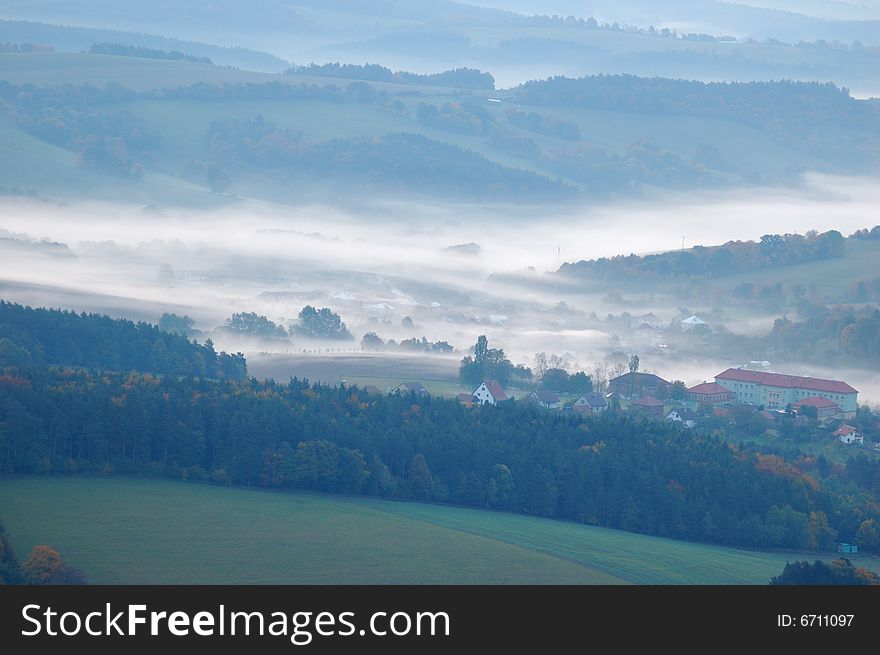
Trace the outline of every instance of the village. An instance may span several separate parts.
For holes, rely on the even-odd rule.
[[[865,447],[865,433],[847,422],[857,417],[858,391],[844,381],[783,374],[741,367],[727,369],[715,375],[713,380],[687,387],[680,381],[671,382],[653,373],[631,371],[610,379],[604,392],[592,391],[570,398],[547,389],[536,389],[516,398],[495,379],[484,379],[473,391],[458,394],[458,401],[467,407],[489,405],[513,401],[526,402],[551,412],[582,414],[597,414],[608,411],[623,411],[645,417],[679,424],[686,428],[721,426],[726,423],[749,424],[751,434],[778,438],[784,425],[806,429],[815,428],[828,437],[848,446]],[[389,390],[390,393],[412,393],[423,398],[430,394],[421,382],[404,382]],[[880,454],[880,444],[869,441],[868,446]]]

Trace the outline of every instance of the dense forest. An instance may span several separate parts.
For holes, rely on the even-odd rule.
[[[594,417],[545,413],[527,403],[507,402],[497,407],[467,408],[449,399],[374,394],[355,387],[331,387],[294,379],[287,384],[243,378],[244,361],[237,356],[224,361],[239,363],[238,375],[224,374],[218,362],[213,372],[219,379],[178,374],[211,349],[147,325],[89,315],[30,309],[4,303],[0,355],[0,473],[137,473],[235,484],[448,502],[559,518],[669,537],[737,545],[829,550],[837,539],[865,542],[880,516],[880,463],[863,457],[852,460],[849,467],[830,467],[813,457],[761,453],[749,447],[734,447],[712,436],[613,411]],[[160,343],[180,359],[153,357]]]
[[[749,241],[731,241],[719,246],[695,246],[686,250],[672,251],[641,256],[633,254],[572,263],[563,263],[558,272],[563,275],[603,280],[651,282],[679,277],[703,276],[713,278],[781,266],[844,257],[846,245],[844,237],[835,229],[823,233],[809,232],[805,235],[795,234],[769,234],[762,236],[759,242]]]
[[[27,366],[56,365],[115,371],[147,371],[164,375],[204,376],[216,378],[244,379],[248,374],[243,354],[216,353],[210,340],[201,345],[180,335],[162,331],[149,323],[112,319],[105,315],[30,308],[0,300],[0,365]]]
[[[784,317],[777,319],[771,332],[763,341],[766,353],[814,360],[847,362],[880,369],[880,310],[875,307],[853,308],[843,306],[834,308],[805,320],[796,322]],[[803,344],[809,344],[815,354],[803,353]]]
[[[159,377],[148,374],[95,373],[70,368],[6,367],[0,383],[0,471],[7,473],[138,473],[235,484],[448,502],[559,518],[670,537],[736,545],[830,550],[837,539],[855,540],[867,520],[879,520],[876,477],[863,487],[837,469],[820,478],[813,457],[790,462],[780,457],[733,447],[715,438],[615,412],[594,418],[551,415],[524,404],[469,409],[447,399],[373,395],[361,389],[315,385],[296,379],[287,383]]]
[[[847,558],[841,558],[828,563],[818,560],[813,563],[806,561],[788,562],[780,576],[775,576],[770,580],[770,585],[880,585],[880,577],[875,573],[867,569],[854,566]]]

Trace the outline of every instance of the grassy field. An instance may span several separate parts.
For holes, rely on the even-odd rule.
[[[355,583],[420,583],[727,584],[763,584],[789,560],[815,557],[811,554],[757,552],[694,544],[563,522],[479,510],[381,500],[256,491],[168,481],[121,478],[18,478],[0,480],[0,513],[22,557],[36,544],[49,544],[59,549],[67,561],[85,571],[91,583]],[[877,568],[876,558],[858,557],[857,564]]]
[[[275,354],[258,354],[248,356],[248,365],[250,374],[259,378],[273,378],[279,381],[285,381],[294,376],[328,384],[344,383],[361,387],[374,386],[383,392],[394,388],[403,382],[420,381],[431,394],[437,396],[456,397],[459,393],[474,391],[458,383],[459,358],[426,355],[378,354],[363,353],[359,354],[301,355]],[[529,390],[511,387],[506,389],[509,395],[520,398],[528,394]],[[565,396],[565,400],[573,400],[576,398]]]

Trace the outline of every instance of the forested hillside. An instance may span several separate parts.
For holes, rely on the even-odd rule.
[[[452,400],[404,395],[379,395],[354,387],[317,385],[293,378],[288,384],[243,379],[244,358],[219,355],[209,373],[226,380],[190,376],[194,359],[214,351],[149,326],[97,316],[29,309],[3,303],[0,335],[0,473],[133,472],[235,484],[448,502],[546,516],[676,538],[749,546],[829,549],[837,539],[854,539],[865,520],[878,520],[878,461],[857,459],[853,475],[796,452],[771,454],[731,445],[716,437],[613,411],[597,417],[546,414],[529,404],[510,402],[497,407],[467,408]],[[101,368],[105,371],[46,365],[42,362]],[[235,372],[224,371],[222,362],[239,365]],[[125,371],[133,367],[172,375]],[[168,359],[155,358],[165,347]]]
[[[105,315],[30,308],[0,300],[0,366],[38,367],[50,365],[119,371],[140,371],[174,376],[178,375],[241,379],[247,376],[246,362],[242,354],[229,355],[224,352],[217,353],[209,341],[201,345],[180,335],[162,331],[149,323],[113,319]]]

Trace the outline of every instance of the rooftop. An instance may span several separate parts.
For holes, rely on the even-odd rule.
[[[687,389],[688,393],[706,395],[730,394],[734,393],[725,387],[712,381],[711,383],[703,383]]]
[[[645,396],[641,398],[632,402],[632,405],[643,407],[662,407],[664,403],[656,398],[652,396]]]
[[[492,379],[493,380],[484,380],[483,382],[493,397],[496,401],[507,400],[508,397],[500,383],[496,380]]]
[[[594,392],[590,392],[581,395],[577,400],[583,398],[586,403],[587,404],[593,407],[603,407],[607,405],[607,401],[605,399],[601,394]]]
[[[608,381],[611,383],[633,384],[636,380],[640,387],[649,384],[655,386],[659,384],[668,385],[668,382],[655,374],[638,372],[629,372]]]
[[[715,376],[716,380],[720,379],[754,383],[763,385],[787,388],[797,388],[841,394],[858,393],[855,389],[845,382],[834,380],[797,376],[734,368],[730,368]]]
[[[822,397],[808,397],[793,403],[793,407],[810,406],[818,409],[835,408],[839,409],[839,405],[832,401]]]
[[[559,402],[559,398],[554,392],[547,390],[534,390],[533,393],[539,401],[550,404]]]

